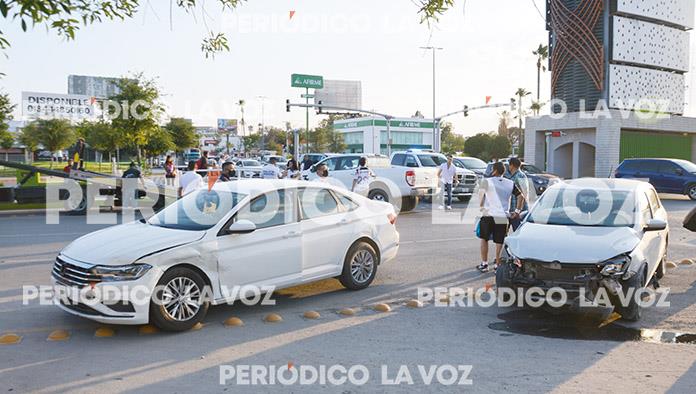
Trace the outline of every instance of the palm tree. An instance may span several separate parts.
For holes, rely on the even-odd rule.
[[[539,47],[535,50],[533,52],[534,55],[537,56],[537,102],[541,101],[540,100],[540,75],[542,71],[546,72],[546,67],[541,63],[549,57],[548,46],[546,45],[539,44]]]
[[[519,121],[519,127],[521,130],[522,126],[522,120],[525,113],[523,106],[523,98],[531,94],[532,93],[523,88],[518,88],[515,94],[517,97],[517,109],[518,113],[517,117]]]
[[[538,116],[541,109],[544,105],[546,103],[541,103],[539,100],[535,101],[533,100],[531,105],[530,108],[535,116]]]
[[[246,100],[240,99],[237,104],[238,105],[240,106],[241,114],[241,118],[240,123],[241,127],[242,135],[244,135],[246,130],[245,129],[244,109],[245,101]]]
[[[498,135],[504,136],[508,137],[508,132],[509,126],[511,122],[511,116],[509,112],[507,111],[503,111],[498,114],[499,118],[498,131]]]

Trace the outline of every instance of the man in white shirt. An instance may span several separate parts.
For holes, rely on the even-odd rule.
[[[366,197],[369,195],[370,185],[373,179],[376,177],[372,170],[367,166],[367,158],[362,156],[359,160],[358,167],[355,171],[351,189],[354,192],[362,195]]]
[[[443,184],[444,193],[443,196],[443,203],[448,211],[452,209],[452,198],[453,188],[456,184],[458,182],[456,174],[456,167],[453,163],[453,158],[451,154],[447,156],[447,162],[440,165],[437,174],[440,179],[440,183]],[[442,209],[442,206],[439,207]]]
[[[493,171],[490,178],[483,179],[480,188],[480,207],[482,214],[477,231],[477,235],[481,240],[480,248],[482,263],[476,268],[483,272],[488,272],[488,240],[492,238],[496,246],[496,253],[494,270],[498,266],[504,240],[507,234],[508,226],[508,210],[512,196],[521,196],[521,192],[515,183],[508,179],[504,178],[505,170],[505,166],[500,162],[493,163]],[[519,216],[519,211],[520,205],[524,203],[524,198],[517,198],[518,209],[513,213],[511,217]]]
[[[262,169],[262,179],[280,179],[284,177],[284,174],[276,164],[278,160],[274,157],[271,157],[268,164],[264,165]]]
[[[179,196],[182,197],[191,192],[196,190],[201,187],[203,179],[196,171],[196,162],[191,160],[188,164],[188,171],[181,175],[179,181]]]

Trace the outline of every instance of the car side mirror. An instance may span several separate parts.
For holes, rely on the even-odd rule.
[[[676,169],[675,173],[680,176],[683,176],[684,174],[684,170],[682,169]]]
[[[667,224],[664,220],[658,219],[650,219],[644,229],[644,231],[660,231],[666,229],[667,225]]]
[[[687,214],[683,222],[683,227],[693,232],[696,232],[696,208],[693,208],[689,214]]]
[[[312,165],[310,168],[310,172],[313,173],[315,173],[317,170],[316,165]]]
[[[256,226],[252,221],[242,219],[237,221],[231,225],[226,229],[222,231],[222,235],[241,234],[245,234],[253,232],[256,230]]]

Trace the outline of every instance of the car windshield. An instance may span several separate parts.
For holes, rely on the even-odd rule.
[[[465,168],[470,169],[481,169],[485,170],[487,166],[487,164],[483,161],[477,158],[461,158],[457,160],[462,163]]]
[[[208,230],[215,225],[247,195],[226,191],[201,189],[190,193],[174,203],[170,205],[149,219],[148,223],[155,226],[181,230],[200,231]]]
[[[633,227],[635,222],[635,206],[634,193],[630,191],[594,188],[581,188],[568,185],[547,190],[538,201],[527,218],[527,222],[532,223],[552,225],[610,227]]]
[[[542,174],[543,172],[541,169],[533,165],[527,164],[523,164],[522,167],[523,172],[527,173],[528,174]]]
[[[255,160],[244,160],[242,163],[243,166],[248,167],[257,166],[261,166],[260,162],[259,162]]]
[[[686,171],[692,173],[696,173],[696,165],[692,162],[685,160],[674,160],[674,162],[680,166]]]
[[[418,157],[423,167],[436,167],[442,164],[447,162],[446,156],[442,155],[418,155]]]

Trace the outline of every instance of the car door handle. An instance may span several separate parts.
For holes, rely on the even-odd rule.
[[[291,238],[300,237],[302,234],[302,232],[294,231],[290,231],[284,235],[283,238]]]
[[[340,225],[344,225],[349,224],[349,220],[344,218],[345,219],[341,219],[338,223]]]

